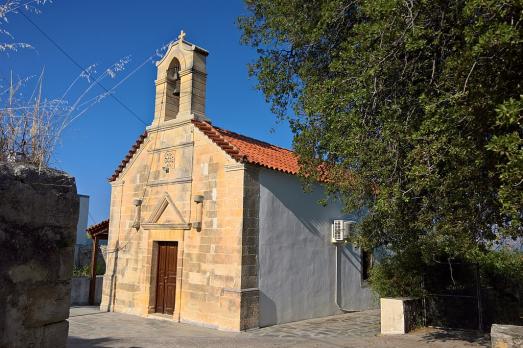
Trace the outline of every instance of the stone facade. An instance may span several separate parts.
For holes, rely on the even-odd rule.
[[[0,347],[65,347],[67,339],[71,281],[73,262],[73,252],[78,216],[78,200],[74,178],[62,172],[47,169],[43,170],[25,165],[0,163]]]
[[[145,315],[154,313],[157,260],[157,241],[178,241],[177,279],[174,320],[197,323],[226,330],[238,330],[256,326],[256,291],[251,290],[256,287],[256,198],[249,193],[256,189],[251,177],[255,171],[233,160],[189,122],[170,121],[158,131],[151,131],[147,141],[112,186],[110,228],[107,255],[107,265],[102,302],[102,309]],[[194,195],[203,195],[204,199],[201,209],[201,230],[191,227],[190,223],[198,220],[196,203],[191,200]],[[142,199],[140,229],[132,227],[136,219],[136,208],[132,203],[137,198]],[[167,152],[174,153],[174,168],[170,168],[168,173],[163,169]]]
[[[250,191],[256,190],[251,178],[256,172],[231,158],[191,123],[192,118],[205,119],[205,58],[208,53],[180,39],[170,47],[166,55],[158,64],[158,71],[155,118],[143,143],[112,185],[110,222],[106,272],[101,309],[148,316],[155,311],[157,256],[158,241],[178,242],[178,254],[174,320],[194,323],[225,330],[238,330],[257,326],[256,259],[256,204]],[[175,65],[179,79],[173,83],[169,78]],[[179,98],[172,95],[176,82],[181,92]],[[137,207],[132,203],[137,199],[142,201],[138,218]],[[203,203],[194,203],[193,196],[203,196]],[[194,222],[201,222],[201,228],[196,228]]]

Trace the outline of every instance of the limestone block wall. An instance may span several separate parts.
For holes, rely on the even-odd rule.
[[[78,218],[78,199],[74,178],[62,172],[54,170],[39,170],[31,166],[0,163],[0,334],[0,347],[65,347],[67,338],[71,280],[73,261],[73,249]]]
[[[175,305],[173,319],[226,330],[239,330],[258,326],[257,262],[259,186],[257,179],[257,170],[235,161],[189,122],[173,120],[165,123],[158,129],[150,128],[148,138],[112,186],[109,240],[107,250],[107,265],[101,306],[102,310],[110,310],[148,316],[155,311],[157,259],[157,246],[159,241],[174,241],[178,243],[177,281]],[[136,207],[132,204],[135,198],[142,198],[140,229],[132,228],[136,218]],[[193,200],[194,195],[201,195],[205,198],[199,209]],[[201,219],[202,229],[192,228],[191,223]]]
[[[192,133],[192,124],[188,122],[179,123],[174,119],[172,123],[166,122],[163,126],[150,129],[147,139],[116,181],[112,182],[110,222],[106,269],[101,306],[102,310],[112,310],[146,316],[152,309],[155,277],[154,242],[160,240],[183,240],[183,225],[190,223],[192,155],[193,148]],[[142,199],[139,230],[133,227],[136,217],[136,208],[132,202],[136,199]],[[177,225],[170,227],[171,234],[160,233],[150,226],[163,224]],[[168,204],[164,210],[157,210],[166,197],[175,205]],[[178,254],[182,254],[183,246],[180,242]]]
[[[198,231],[193,230],[188,233],[184,242],[181,321],[200,323],[208,326],[226,330],[240,330],[240,312],[242,300],[242,239],[244,206],[243,202],[244,192],[244,166],[239,164],[227,155],[200,131],[194,129],[194,147],[192,195],[204,195],[202,211],[202,230]]]
[[[244,175],[243,204],[242,254],[241,291],[240,329],[243,330],[254,328],[259,326],[259,295],[258,272],[259,220],[260,198],[259,168],[254,166],[247,166]]]
[[[155,99],[155,119],[152,124],[159,124],[165,121],[187,119],[192,118],[194,113],[200,116],[205,116],[206,69],[206,62],[207,52],[183,40],[178,40],[170,45],[165,55],[157,64],[156,96]],[[179,80],[175,82],[167,75],[177,68],[179,75]],[[180,92],[179,96],[175,96],[173,92],[175,84],[180,87]]]

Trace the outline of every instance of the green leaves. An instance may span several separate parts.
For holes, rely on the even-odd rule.
[[[324,0],[312,2],[304,0],[283,1],[249,0],[248,5],[251,15],[240,22],[244,41],[260,49],[254,73],[262,90],[278,115],[289,120],[294,134],[294,147],[300,158],[305,181],[315,181],[318,165],[325,162],[334,176],[327,188],[328,195],[342,198],[346,211],[367,207],[368,213],[361,222],[359,242],[371,246],[385,245],[394,252],[430,260],[436,255],[467,258],[475,251],[485,251],[484,245],[502,235],[522,236],[522,161],[521,144],[522,36],[521,23],[522,3],[518,0],[401,1],[397,0],[361,1]]]
[[[485,148],[500,156],[500,160],[496,165],[496,174],[500,180],[500,185],[498,188],[498,194],[499,200],[502,206],[501,211],[506,217],[506,221],[501,225],[501,230],[507,235],[514,237],[521,236],[522,222],[523,190],[523,130],[522,125],[523,117],[522,113],[523,109],[523,95],[518,99],[510,98],[496,108],[497,115],[496,122],[496,130],[500,134],[495,134]]]

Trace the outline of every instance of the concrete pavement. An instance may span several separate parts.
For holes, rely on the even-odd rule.
[[[123,314],[101,312],[95,307],[71,307],[68,347],[125,347],[129,348],[148,347],[251,347],[255,348],[276,347],[302,347],[306,348],[335,347],[367,347],[371,348],[392,347],[418,348],[427,347],[440,348],[463,347],[489,347],[489,340],[471,333],[456,331],[452,332],[430,329],[424,329],[411,334],[399,336],[379,336],[379,316],[377,311],[358,312],[273,326],[239,333],[225,332],[182,323]]]

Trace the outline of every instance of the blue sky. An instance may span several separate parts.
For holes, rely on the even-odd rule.
[[[132,60],[127,67],[114,81],[109,80],[101,82],[108,88],[126,76],[165,43],[176,39],[182,28],[187,34],[187,40],[208,50],[207,114],[216,125],[288,148],[291,144],[292,136],[287,125],[277,123],[261,93],[255,90],[256,81],[248,77],[247,64],[256,58],[253,48],[240,45],[240,33],[236,25],[236,18],[246,12],[243,2],[239,0],[215,1],[148,1],[100,0],[78,1],[55,0],[41,8],[42,14],[27,14],[44,32],[54,40],[75,60],[84,67],[94,64],[101,70],[123,57],[131,55]],[[89,225],[109,216],[110,187],[107,180],[145,126],[114,100],[107,98],[73,123],[64,133],[53,160],[53,166],[66,171],[76,177],[78,192],[91,196]],[[35,49],[0,55],[0,75],[4,84],[11,71],[21,77],[37,75],[45,68],[44,93],[48,98],[58,98],[81,71],[21,15],[12,15],[6,27],[17,40],[30,43]],[[116,96],[148,124],[152,122],[153,113],[155,65],[148,62],[116,89]],[[103,92],[97,87],[96,93]]]

